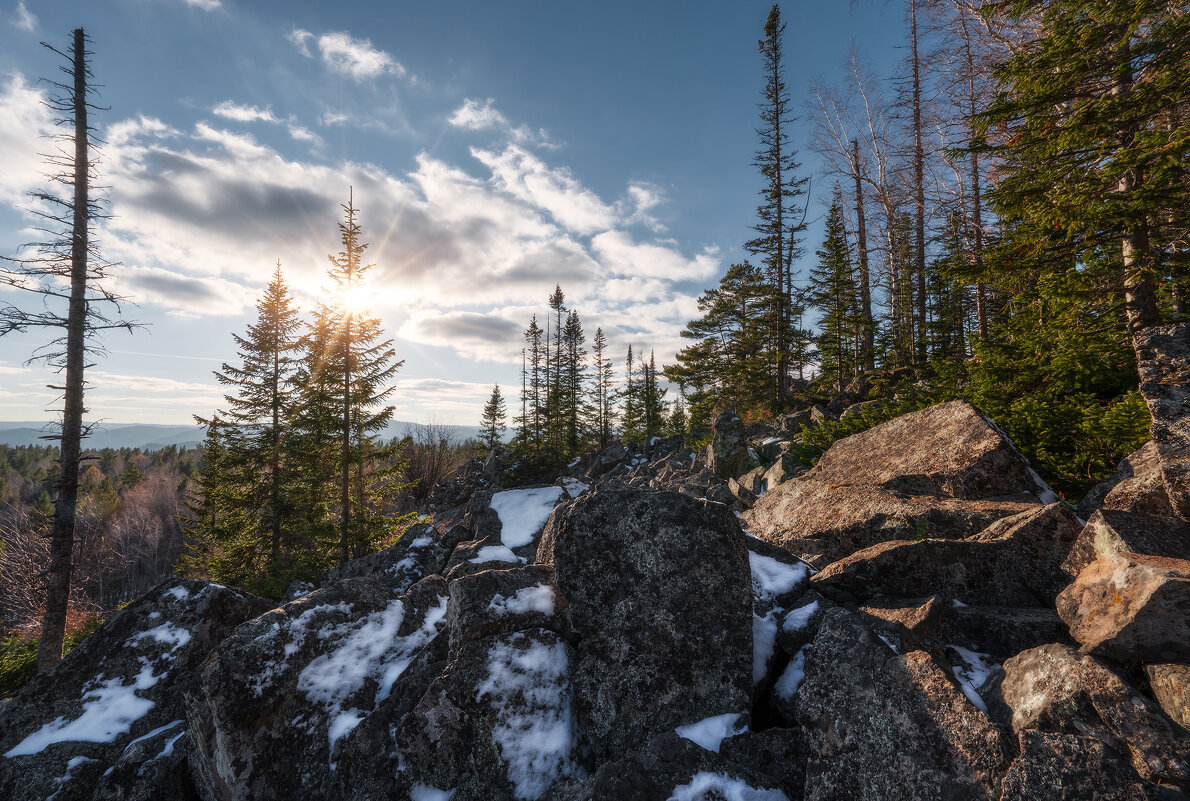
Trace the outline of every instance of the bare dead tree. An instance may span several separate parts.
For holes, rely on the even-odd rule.
[[[60,117],[55,121],[64,131],[53,138],[58,147],[44,157],[49,168],[48,179],[69,189],[64,195],[48,190],[31,192],[39,231],[46,239],[22,247],[35,255],[10,259],[0,269],[0,281],[12,288],[39,295],[43,308],[35,312],[9,304],[0,309],[0,335],[42,328],[59,331],[50,342],[34,351],[30,361],[42,361],[65,379],[50,387],[62,393],[63,408],[59,431],[46,436],[59,441],[61,470],[55,499],[49,563],[45,576],[45,607],[37,663],[39,673],[49,670],[60,660],[69,604],[82,440],[92,427],[83,423],[85,370],[100,348],[97,335],[111,328],[133,329],[134,324],[119,318],[120,297],[101,286],[112,266],[101,257],[92,235],[95,224],[104,217],[101,198],[93,194],[99,141],[88,123],[88,112],[102,109],[90,102],[96,91],[90,80],[88,40],[82,28],[72,32],[71,45],[65,53],[43,42],[44,46],[69,62],[60,68],[69,82],[46,81],[55,93],[45,103]]]

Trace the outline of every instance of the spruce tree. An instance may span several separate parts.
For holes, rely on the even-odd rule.
[[[495,384],[489,399],[484,407],[481,422],[480,442],[490,453],[501,443],[506,417],[505,401],[500,391],[499,385]]]
[[[560,364],[560,405],[563,418],[561,425],[563,433],[563,458],[568,459],[581,452],[585,437],[585,423],[591,416],[590,404],[586,392],[587,380],[585,338],[578,312],[572,309],[568,314],[562,336],[563,353]]]
[[[645,434],[645,413],[642,401],[641,381],[637,374],[633,346],[629,344],[626,356],[626,362],[625,385],[623,391],[624,405],[622,415],[622,437],[625,442],[642,442]]]
[[[841,194],[837,190],[826,220],[826,236],[821,249],[817,251],[818,264],[810,270],[811,285],[810,302],[819,313],[818,334],[816,341],[821,375],[829,378],[840,393],[856,369],[857,338],[861,336],[856,284],[844,226]]]
[[[595,407],[595,429],[600,449],[605,448],[612,437],[615,425],[615,405],[617,394],[615,386],[614,369],[611,359],[606,355],[607,341],[601,327],[596,330],[592,343],[595,360],[595,371],[594,375],[596,392]]]

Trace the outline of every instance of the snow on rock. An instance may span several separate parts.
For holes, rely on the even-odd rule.
[[[989,712],[986,704],[977,692],[978,688],[983,685],[991,674],[999,666],[989,655],[977,652],[954,644],[946,645],[947,650],[957,656],[953,671],[963,693],[974,706],[984,713]]]
[[[512,490],[495,493],[492,497],[490,505],[492,510],[496,512],[502,524],[501,541],[507,548],[517,548],[530,544],[546,522],[556,503],[564,492],[563,487],[546,487],[532,489]]]
[[[496,722],[491,731],[516,799],[536,799],[559,778],[575,774],[580,770],[572,755],[577,741],[572,689],[569,677],[569,662],[565,644],[559,641],[543,642],[520,632],[496,640],[487,653],[487,678],[476,687],[476,701],[488,699],[496,711]]]
[[[749,559],[754,595],[759,598],[775,598],[788,593],[809,580],[809,568],[803,564],[787,564],[770,557],[749,550]]]
[[[676,727],[675,730],[678,735],[695,743],[706,750],[718,753],[722,740],[746,732],[749,727],[736,725],[742,713],[730,713],[721,715],[709,717],[695,723]]]
[[[590,489],[590,485],[575,478],[569,477],[565,477],[561,479],[561,485],[570,498],[576,498],[583,493]]]
[[[90,762],[95,762],[98,760],[83,756],[77,756],[72,758],[67,762],[66,771],[64,775],[53,780],[54,792],[46,798],[46,801],[55,801],[55,800],[64,786],[70,784],[74,771],[83,765]]]
[[[667,801],[705,801],[712,798],[727,801],[789,801],[788,795],[779,790],[754,788],[742,781],[725,774],[699,772],[692,777],[689,784],[682,785],[675,788]]]
[[[172,597],[176,600],[181,601],[187,600],[190,594],[187,588],[183,586],[178,586],[169,590],[164,594]]]
[[[510,548],[504,545],[497,546],[483,546],[479,548],[477,556],[467,561],[472,563],[505,562],[517,564],[525,562],[527,560],[516,556]]]
[[[326,625],[316,633],[320,639],[338,642],[338,647],[315,658],[299,674],[297,688],[312,702],[324,706],[329,719],[328,738],[332,751],[337,740],[351,732],[366,715],[388,696],[395,681],[408,666],[419,650],[435,638],[446,613],[448,599],[440,595],[440,603],[428,610],[419,628],[405,636],[397,636],[406,613],[402,600],[392,601],[387,607],[355,621]],[[362,688],[368,679],[376,680],[378,686],[371,709],[344,708],[344,704]]]
[[[792,610],[786,615],[782,625],[782,630],[791,634],[804,630],[810,623],[814,615],[818,610],[820,606],[819,602],[816,600]]]
[[[431,545],[433,541],[430,536],[421,536],[413,540],[409,545],[410,549],[419,548],[423,548]]]
[[[769,664],[774,654],[777,634],[777,617],[778,611],[774,610],[763,617],[753,614],[753,684],[758,686],[767,674]]]
[[[168,623],[164,623],[152,629],[140,633],[131,638],[126,644],[130,647],[134,647],[147,637],[170,646],[170,655],[191,641],[191,632],[186,629]]]
[[[799,649],[775,684],[774,689],[780,699],[786,702],[792,702],[804,677],[807,652],[812,646],[806,645]]]
[[[555,610],[555,593],[554,588],[546,584],[538,584],[534,586],[522,588],[509,598],[499,594],[495,595],[487,608],[499,616],[521,614],[527,614],[531,612],[539,612],[546,615],[553,615]]]
[[[455,793],[455,789],[447,790],[441,790],[435,787],[429,785],[417,783],[413,785],[410,791],[410,797],[411,801],[449,801]]]
[[[309,633],[311,622],[315,619],[331,614],[350,616],[353,606],[344,602],[333,604],[321,604],[310,607],[283,625],[275,621],[265,632],[253,638],[257,642],[263,643],[270,640],[285,639],[279,658],[264,659],[258,671],[254,672],[249,681],[255,697],[260,697],[273,683],[276,677],[286,672],[290,657],[301,650]]]

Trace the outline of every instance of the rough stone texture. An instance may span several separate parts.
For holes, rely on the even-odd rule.
[[[180,692],[211,650],[242,622],[269,609],[270,602],[210,582],[174,579],[164,582],[117,613],[69,653],[53,671],[37,676],[0,711],[0,754],[18,753],[0,758],[0,798],[22,801],[47,798],[58,791],[56,800],[88,798],[103,773],[123,758],[122,776],[138,755],[151,758],[147,747],[124,752],[135,739],[184,717]],[[110,727],[110,742],[64,741],[37,747],[41,738],[84,718]],[[125,695],[126,724],[119,726],[108,705]],[[146,765],[143,792],[153,795],[160,772]],[[175,785],[166,782],[162,792]]]
[[[404,766],[398,781],[456,790],[452,798],[461,801],[507,801],[538,798],[555,781],[578,774],[578,741],[568,667],[573,664],[573,651],[556,633],[538,628],[468,641],[452,657],[448,666],[395,728],[396,745]]]
[[[1071,576],[1060,568],[1081,528],[1070,509],[1060,502],[999,521],[975,537],[962,540],[934,540],[889,542],[876,545],[835,562],[813,577],[812,584],[823,594],[842,591],[860,600],[882,594],[924,597],[934,593],[969,604],[1000,606],[1050,606],[1058,592],[1069,583]]]
[[[1151,440],[1138,450],[1121,460],[1112,476],[1092,488],[1077,506],[1080,517],[1088,520],[1097,510],[1107,509],[1159,516],[1174,516],[1164,485],[1156,446]]]
[[[806,659],[804,679],[796,696],[796,715],[803,728],[807,751],[805,798],[811,801],[838,799],[988,799],[996,797],[996,783],[1008,760],[1008,745],[1003,732],[968,702],[949,677],[922,651],[896,656],[850,612],[833,608],[826,615]]]
[[[1140,382],[1139,388],[1153,419],[1150,428],[1160,463],[1163,482],[1171,505],[1176,515],[1190,521],[1190,322],[1150,327],[1134,335],[1133,341],[1136,352]]]
[[[1063,621],[1053,608],[1044,608],[985,606],[956,606],[950,603],[948,611],[948,627],[958,637],[963,637],[973,644],[976,650],[986,653],[998,660],[1006,659],[1028,649],[1049,643],[1060,642],[1073,645]]]
[[[326,586],[351,578],[366,577],[372,580],[385,582],[389,584],[393,593],[399,595],[425,576],[442,572],[444,565],[459,537],[464,535],[462,530],[455,532],[449,537],[440,536],[430,524],[420,524],[411,527],[396,544],[379,552],[362,557],[331,568],[324,577],[322,584]]]
[[[1003,781],[1001,801],[1146,801],[1149,797],[1137,774],[1119,754],[1097,739],[1080,735],[1026,730],[1019,733],[1020,755],[1012,764]]]
[[[91,796],[91,801],[159,801],[164,798],[173,801],[197,801],[200,797],[191,777],[187,763],[189,748],[188,736],[184,729],[184,721],[179,720],[172,726],[154,735],[129,745],[110,769],[101,775]]]
[[[597,492],[556,511],[542,536],[538,561],[554,566],[559,590],[570,602],[571,625],[579,639],[573,673],[579,724],[596,765],[642,745],[649,736],[685,723],[748,708],[752,687],[752,590],[747,551],[738,522],[727,508],[674,493],[649,493],[629,490]]]
[[[749,452],[743,423],[735,411],[730,409],[723,412],[715,421],[713,427],[714,434],[711,442],[707,447],[707,465],[714,474],[724,479],[740,477],[758,464]]]
[[[1129,552],[1176,558],[1190,557],[1190,524],[1176,517],[1133,513],[1105,508],[1096,512],[1091,516],[1063,566],[1071,575],[1076,575],[1096,560],[1113,554]]]
[[[1035,729],[1045,732],[1073,734],[1094,737],[1129,759],[1134,769],[1146,780],[1185,787],[1190,777],[1190,734],[1170,721],[1158,706],[1144,697],[1101,663],[1064,645],[1051,644],[1023,652],[1004,663],[1003,697],[1013,711],[1012,724],[1015,731]]]
[[[749,529],[757,536],[781,545],[821,566],[876,543],[899,539],[964,537],[977,533],[998,519],[1022,512],[1038,504],[1038,493],[1045,492],[1021,454],[999,430],[969,404],[957,400],[908,414],[834,443],[811,471],[768,491],[745,516]]]
[[[1084,651],[1125,661],[1166,662],[1190,662],[1190,561],[1122,552],[1093,562],[1057,597],[1057,610]]]
[[[447,585],[441,577],[432,576],[416,584],[398,599],[388,581],[359,578],[346,579],[299,599],[241,626],[216,649],[202,670],[198,685],[186,691],[186,711],[192,746],[191,767],[206,799],[317,799],[334,797],[334,746],[387,697],[398,691],[401,672],[438,634],[447,609]]]
[[[449,602],[446,621],[452,651],[471,639],[533,628],[543,628],[561,632],[567,600],[556,591],[553,570],[546,565],[527,565],[505,569],[492,569],[466,576],[449,582]],[[488,563],[500,567],[502,563]]]
[[[1178,664],[1151,664],[1144,667],[1155,699],[1170,718],[1190,731],[1190,665]]]
[[[720,774],[742,783],[754,791],[770,791],[766,795],[745,793],[739,790],[729,795],[721,788],[708,788],[695,797],[707,801],[726,798],[776,800],[773,790],[780,790],[779,781],[746,767],[752,756],[751,749],[737,751],[736,755],[748,761],[742,763],[727,758],[725,754],[708,751],[671,731],[655,736],[643,747],[615,761],[604,764],[585,780],[556,787],[541,801],[666,801],[673,798],[678,788],[688,786],[697,774]],[[801,798],[794,788],[785,796],[791,801]]]

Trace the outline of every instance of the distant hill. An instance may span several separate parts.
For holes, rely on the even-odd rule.
[[[84,442],[85,447],[94,449],[113,448],[130,448],[153,452],[173,444],[181,448],[191,448],[200,446],[205,436],[205,428],[197,425],[167,425],[115,423],[101,423]],[[47,430],[48,423],[34,421],[0,422],[0,444],[15,446],[46,445],[54,443],[41,437]],[[403,421],[392,421],[386,429],[385,437],[397,437],[422,428],[422,424]],[[480,430],[478,426],[450,426],[456,441],[477,437]]]

